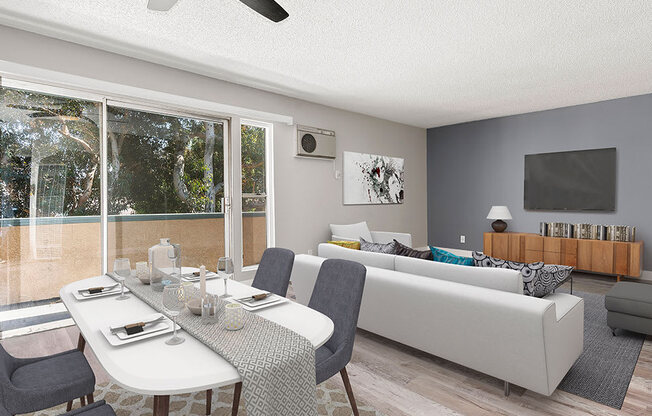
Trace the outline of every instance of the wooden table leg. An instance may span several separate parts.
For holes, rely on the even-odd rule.
[[[83,352],[85,348],[86,342],[85,338],[83,336],[80,331],[77,349]]]
[[[206,408],[205,413],[207,416],[211,415],[211,411],[212,399],[213,390],[212,389],[208,389],[207,391],[206,389]]]
[[[165,395],[163,396],[154,396],[153,415],[156,416],[169,416],[169,407],[170,395]]]
[[[235,384],[234,388],[234,392],[232,408],[232,416],[237,416],[238,412],[241,393],[242,387],[242,382],[239,382]]]

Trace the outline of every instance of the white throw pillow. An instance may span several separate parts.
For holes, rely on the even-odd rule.
[[[368,227],[366,221],[355,224],[344,225],[330,224],[331,234],[348,239],[357,240],[363,238],[368,241],[373,242],[373,239],[370,232]]]

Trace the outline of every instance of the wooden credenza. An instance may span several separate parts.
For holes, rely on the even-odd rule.
[[[579,270],[617,276],[619,281],[621,276],[640,277],[642,272],[643,246],[643,241],[629,242],[622,242],[566,238],[544,237],[536,234],[524,233],[500,233],[486,232],[484,236],[484,253],[493,257],[526,263],[542,261],[549,264],[558,264],[571,266]]]

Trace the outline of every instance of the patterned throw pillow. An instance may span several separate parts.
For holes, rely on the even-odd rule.
[[[523,291],[525,295],[541,297],[547,294],[535,294],[534,288],[538,278],[538,274],[544,266],[544,262],[527,263],[513,262],[488,256],[481,252],[473,251],[473,257],[475,266],[482,267],[505,268],[520,271],[523,277],[524,288]],[[549,290],[552,291],[554,287]]]
[[[533,285],[532,291],[534,296],[539,297],[543,297],[549,293],[567,280],[574,269],[572,266],[560,265],[546,264],[537,274],[537,278]]]
[[[337,245],[342,247],[356,250],[360,250],[360,245],[361,247],[360,241],[349,241],[338,240],[334,241],[328,241],[329,244],[332,244]]]
[[[422,251],[416,250],[407,246],[406,246],[394,239],[393,241],[396,245],[396,252],[395,254],[403,256],[423,259],[428,260],[433,260],[433,256],[432,251],[428,250],[426,251]]]
[[[440,249],[436,247],[429,246],[431,251],[433,255],[433,260],[439,262],[451,264],[463,265],[470,266],[474,266],[474,258],[468,257],[458,256],[445,250]]]
[[[384,244],[380,243],[376,243],[370,242],[361,237],[359,242],[361,251],[365,251],[372,252],[388,254],[396,254],[396,245],[394,241]]]

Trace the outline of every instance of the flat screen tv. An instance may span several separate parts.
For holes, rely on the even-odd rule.
[[[526,210],[575,211],[615,211],[616,197],[616,148],[586,150],[525,155],[524,207]]]

